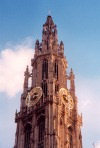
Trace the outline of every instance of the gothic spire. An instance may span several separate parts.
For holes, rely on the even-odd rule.
[[[56,25],[55,25],[51,16],[47,16],[47,19],[44,25],[43,25],[42,40],[43,50],[52,50],[56,48],[57,48],[57,40],[58,42],[57,36],[57,32]]]
[[[49,14],[47,17],[47,19],[45,25],[52,26],[54,26],[54,23],[52,18]]]

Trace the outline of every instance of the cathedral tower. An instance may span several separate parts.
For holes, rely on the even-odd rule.
[[[43,26],[42,37],[42,42],[36,41],[35,46],[35,52],[34,57],[31,61],[32,71],[30,74],[28,67],[26,69],[24,76],[25,76],[24,81],[23,92],[21,96],[21,100],[20,113],[16,111],[15,120],[17,124],[15,144],[14,148],[82,148],[82,137],[81,133],[82,117],[78,115],[77,106],[77,98],[75,94],[75,89],[74,78],[75,78],[72,68],[69,74],[65,73],[68,67],[67,61],[64,55],[64,45],[62,41],[58,43],[57,28],[53,21],[51,16],[48,16],[46,21]],[[31,87],[28,86],[29,77],[31,80]],[[67,85],[68,81],[70,82],[70,89]]]

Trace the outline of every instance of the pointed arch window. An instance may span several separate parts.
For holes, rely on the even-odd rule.
[[[42,83],[42,88],[44,96],[47,97],[48,93],[48,88],[47,83],[48,82],[44,81]]]
[[[43,116],[41,116],[38,121],[38,148],[44,148],[44,142],[45,128],[45,117]]]
[[[54,74],[57,79],[58,79],[58,64],[57,60],[55,60],[54,67]]]
[[[47,80],[48,76],[48,60],[46,59],[44,59],[42,65],[42,79],[45,79],[46,78]]]
[[[59,85],[57,84],[55,84],[55,95],[59,90]]]
[[[25,128],[25,137],[24,148],[31,148],[30,144],[30,140],[31,130],[31,125],[29,124],[27,124]]]

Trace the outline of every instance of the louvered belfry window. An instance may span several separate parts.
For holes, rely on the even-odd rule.
[[[25,128],[25,137],[24,148],[31,148],[30,143],[30,139],[31,129],[31,125],[29,124],[27,124]]]
[[[47,79],[48,77],[48,60],[46,59],[44,59],[42,65],[42,79]]]
[[[42,88],[44,97],[47,97],[48,93],[48,90],[47,83],[48,82],[44,81],[42,83]]]
[[[55,59],[54,68],[54,74],[56,78],[57,80],[58,78],[58,63]]]
[[[45,118],[44,117],[40,117],[39,121],[38,122],[38,148],[44,148],[44,141],[45,127]]]

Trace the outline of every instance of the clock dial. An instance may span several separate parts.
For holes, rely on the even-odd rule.
[[[71,108],[72,110],[74,105],[72,96],[71,96],[69,91],[67,89],[63,88],[62,87],[59,91],[59,95],[61,98],[64,104],[67,104],[69,109],[71,110]]]
[[[64,103],[68,103],[68,96],[67,98],[68,93],[66,89],[65,88],[61,88],[59,91],[59,94],[62,99],[62,100]]]
[[[33,106],[38,102],[42,95],[42,88],[40,87],[36,87],[32,89],[28,94],[26,98],[26,105],[29,107]]]
[[[65,103],[68,103],[67,95],[64,94],[63,96],[63,100],[67,102]]]

